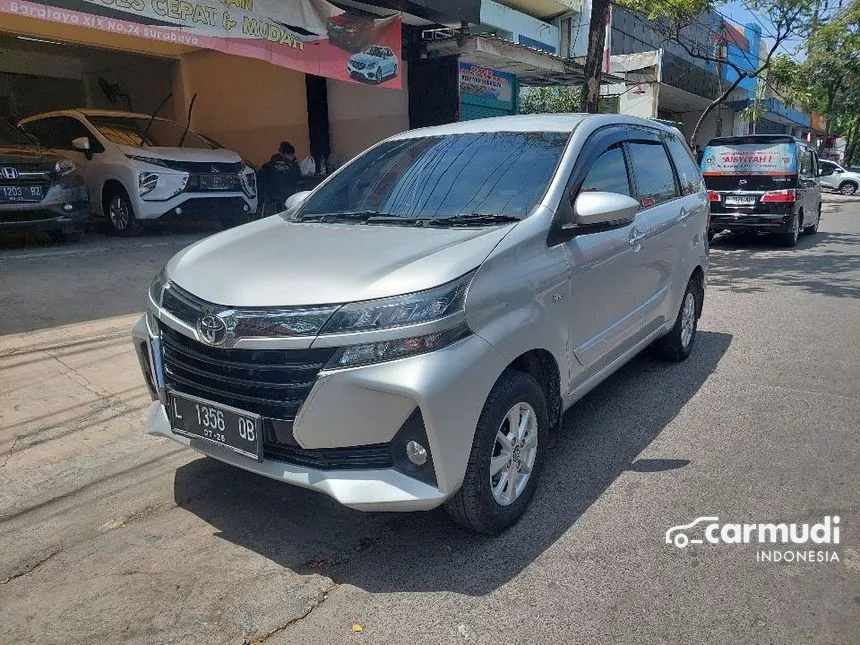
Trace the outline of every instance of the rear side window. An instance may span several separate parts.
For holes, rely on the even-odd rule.
[[[629,144],[630,158],[636,184],[637,196],[642,206],[646,208],[674,199],[679,196],[675,180],[675,175],[663,144],[656,143],[634,142]]]
[[[103,148],[86,126],[76,119],[71,117],[53,117],[26,123],[22,127],[28,132],[34,135],[43,146],[54,149],[73,150],[72,140],[81,137],[87,137],[90,141],[92,152],[103,152]]]
[[[694,194],[703,189],[702,179],[699,170],[698,166],[686,144],[677,137],[669,135],[665,141],[674,161],[678,176],[682,194],[687,195]]]
[[[609,149],[600,156],[589,171],[581,187],[580,192],[593,191],[611,192],[631,196],[628,174],[623,152],[620,145]]]
[[[813,177],[813,156],[811,151],[804,147],[799,147],[799,175],[804,178],[809,178]]]

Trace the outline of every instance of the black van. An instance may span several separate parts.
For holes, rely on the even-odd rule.
[[[801,229],[808,234],[817,233],[821,212],[821,195],[816,148],[804,141],[787,135],[762,135],[713,138],[705,148],[701,162],[701,169],[708,192],[711,209],[711,217],[708,234],[710,239],[721,230],[771,233],[776,234],[784,246],[795,247]]]

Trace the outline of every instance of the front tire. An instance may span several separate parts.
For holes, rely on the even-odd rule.
[[[687,285],[675,323],[671,331],[656,342],[654,347],[657,355],[661,359],[673,362],[681,362],[687,359],[691,353],[695,342],[697,331],[698,312],[701,311],[703,293],[697,281],[691,279]]]
[[[858,189],[858,185],[852,182],[844,182],[839,186],[838,191],[843,195],[849,196],[855,194]]]
[[[126,237],[139,236],[142,232],[142,225],[135,215],[131,203],[125,190],[121,188],[117,187],[112,189],[107,195],[105,201],[105,213],[107,217],[111,232],[119,236]]]
[[[463,483],[460,489],[445,505],[445,509],[456,522],[472,530],[488,534],[496,534],[513,525],[525,511],[534,493],[543,464],[549,436],[549,423],[545,393],[535,378],[523,372],[509,370],[504,372],[490,392],[479,419]]]

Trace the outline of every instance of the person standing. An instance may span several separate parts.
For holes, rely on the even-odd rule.
[[[278,152],[272,156],[270,160],[261,167],[259,172],[260,188],[263,206],[262,215],[264,217],[284,210],[284,201],[290,196],[295,193],[297,184],[301,176],[301,171],[295,155],[295,148],[288,142],[284,141],[280,144]]]

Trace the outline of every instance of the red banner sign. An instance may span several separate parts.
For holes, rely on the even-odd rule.
[[[0,0],[0,12],[146,39],[168,42],[265,60],[273,64],[303,72],[336,79],[399,88],[401,84],[401,22],[398,16],[375,19],[350,14],[322,0],[147,0],[56,0],[56,6],[50,1]]]

